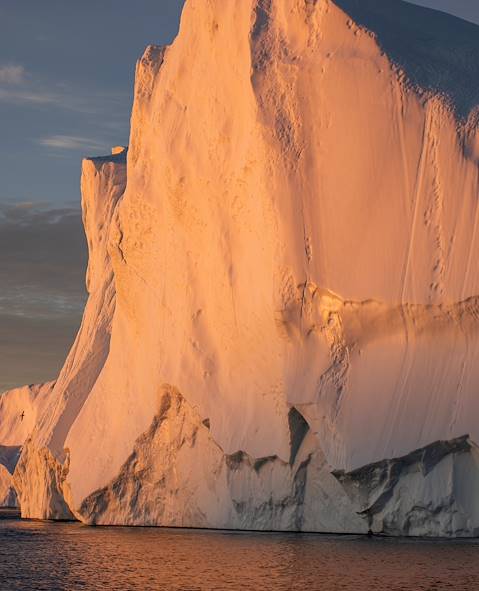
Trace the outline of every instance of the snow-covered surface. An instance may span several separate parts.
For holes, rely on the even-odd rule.
[[[479,512],[471,492],[477,487],[478,396],[479,250],[479,29],[468,23],[394,0],[234,0],[186,0],[178,37],[170,48],[148,47],[137,67],[129,151],[83,162],[83,210],[90,254],[87,282],[90,295],[79,334],[13,476],[24,516],[66,518],[74,516],[89,523],[153,524],[328,531],[366,531],[371,524],[368,501],[382,494],[381,462],[393,462],[401,485],[388,484],[391,495],[374,514],[373,527],[392,533],[431,535],[477,535]],[[444,455],[425,478],[416,452],[431,445]],[[348,477],[361,471],[361,496],[351,494]]]

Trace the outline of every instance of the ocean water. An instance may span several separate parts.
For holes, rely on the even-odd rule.
[[[57,523],[20,520],[13,515],[3,512],[0,518],[0,590],[57,591],[92,590],[139,591],[159,590],[172,591],[284,590],[319,591],[434,590],[479,591],[479,541],[427,541],[349,536],[226,532],[154,528],[89,527],[76,523]]]

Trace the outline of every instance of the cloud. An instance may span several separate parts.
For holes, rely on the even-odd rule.
[[[128,103],[128,95],[123,92],[105,90],[78,88],[64,82],[47,80],[38,77],[29,72],[21,64],[6,64],[0,67],[0,101],[5,103],[16,104],[20,103],[34,107],[51,106],[59,109],[92,115],[96,114],[106,116],[125,107]]]
[[[53,379],[66,356],[80,322],[86,298],[84,279],[87,260],[87,252],[80,209],[70,205],[55,207],[48,203],[9,203],[0,203],[0,392],[15,385]]]
[[[0,67],[0,101],[15,103],[20,102],[30,103],[40,105],[50,104],[51,105],[61,105],[63,97],[58,93],[49,91],[42,87],[43,85],[33,79],[27,72],[23,65],[19,65],[7,64]]]
[[[15,90],[0,88],[0,101],[11,102],[22,102],[31,103],[39,105],[61,105],[61,99],[57,96],[40,91],[22,90]]]
[[[18,204],[0,203],[0,284],[2,288],[0,294],[0,312],[16,316],[32,317],[41,316],[54,318],[74,312],[81,313],[85,299],[84,277],[87,260],[85,238],[83,230],[80,208],[68,206],[62,208],[27,202]]]
[[[43,86],[36,83],[32,83],[18,87],[2,87],[0,82],[0,101],[15,104],[21,103],[28,104],[33,107],[50,106],[64,110],[93,115],[106,115],[112,109],[122,108],[127,101],[125,95],[120,95],[117,93],[96,93],[92,92],[87,95],[81,95],[74,89],[58,88],[48,89]]]
[[[21,65],[5,65],[0,67],[0,84],[13,85],[18,85],[24,83],[26,79],[26,73],[25,68]]]
[[[108,149],[106,143],[101,143],[91,139],[77,136],[63,135],[56,135],[38,139],[37,143],[46,147],[64,150],[77,150],[82,151],[86,150],[103,151]]]

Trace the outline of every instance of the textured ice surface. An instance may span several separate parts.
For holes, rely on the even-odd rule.
[[[178,37],[169,48],[149,46],[137,65],[129,151],[84,161],[82,177],[83,210],[90,255],[87,283],[90,295],[78,337],[16,467],[14,478],[24,516],[79,519],[88,522],[325,531],[368,531],[428,535],[474,535],[478,532],[477,473],[479,354],[478,194],[479,184],[479,34],[474,25],[399,1],[305,0],[186,0]]]

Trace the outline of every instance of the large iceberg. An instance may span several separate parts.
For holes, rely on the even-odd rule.
[[[24,517],[77,519],[94,524],[164,525],[301,531],[362,532],[440,536],[471,536],[479,534],[479,277],[479,28],[464,21],[397,0],[186,0],[178,36],[170,47],[149,46],[137,66],[129,149],[83,162],[82,201],[90,257],[87,280],[89,298],[77,339],[21,449],[13,480]]]

